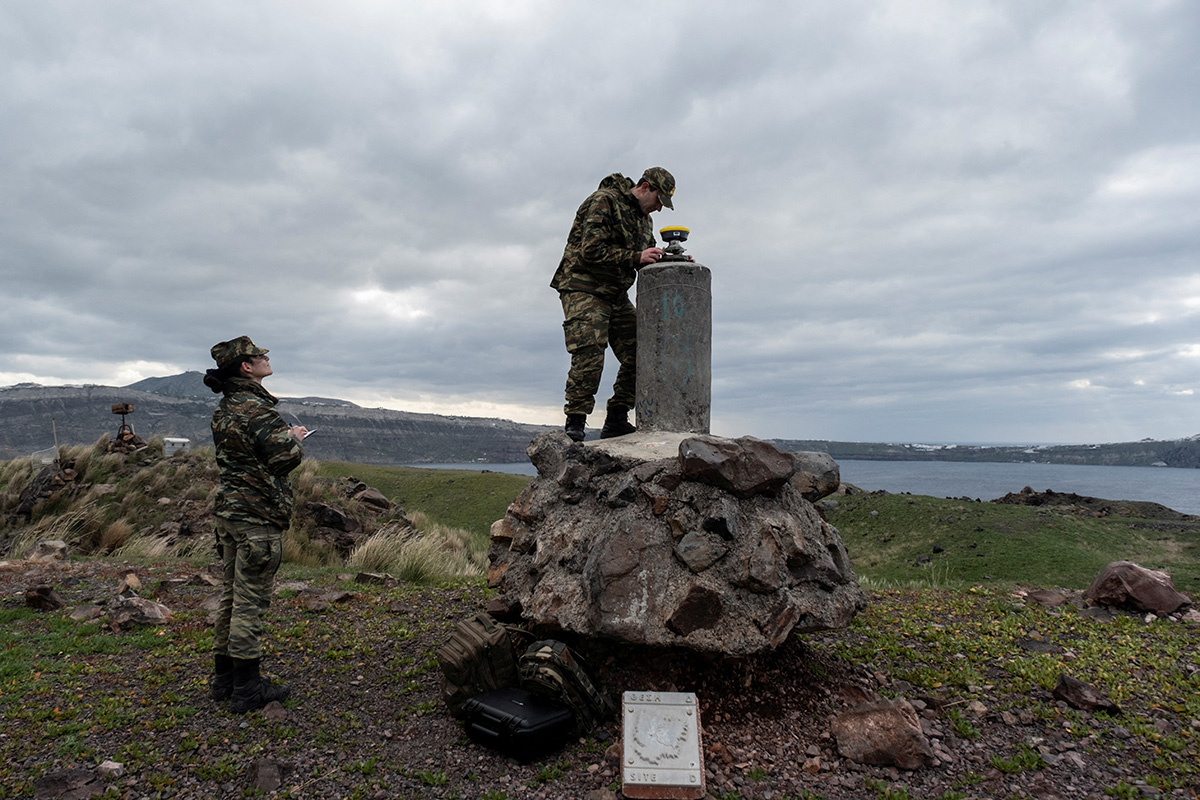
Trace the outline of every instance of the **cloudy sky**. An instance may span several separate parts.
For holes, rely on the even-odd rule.
[[[1200,58],[1200,4],[1187,0],[972,0],[667,2],[280,0],[183,3],[39,0],[0,7],[0,384],[119,384],[208,367],[211,344],[244,333],[272,351],[274,393],[340,397],[366,406],[559,424],[566,367],[557,294],[548,286],[576,207],[606,174],[663,165],[677,176],[676,212],[660,211],[654,224],[690,227],[688,249],[713,275],[713,432],[731,436],[930,442],[1098,442],[1177,438],[1200,433]],[[610,364],[598,403],[606,400],[614,370]]]

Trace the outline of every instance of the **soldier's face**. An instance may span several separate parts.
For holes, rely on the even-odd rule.
[[[255,356],[251,358],[245,363],[248,377],[255,380],[261,381],[263,378],[273,374],[268,355]]]
[[[648,214],[661,211],[663,207],[658,198],[657,191],[647,183],[644,183],[634,188],[634,193],[638,200],[641,209],[643,213]]]

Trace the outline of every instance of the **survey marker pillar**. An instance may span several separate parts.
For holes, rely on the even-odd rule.
[[[708,268],[694,262],[666,260],[640,269],[637,284],[637,325],[636,422],[639,430],[708,433],[710,424],[711,388],[711,274]]]

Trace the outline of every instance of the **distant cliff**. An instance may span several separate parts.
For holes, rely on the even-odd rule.
[[[132,403],[136,410],[125,419],[143,439],[159,436],[188,438],[194,446],[211,446],[210,419],[219,397],[203,386],[201,373],[190,372],[165,378],[150,378],[126,387],[87,386],[77,387],[46,387],[28,384],[0,388],[0,459],[12,459],[55,446],[55,434],[60,445],[92,443],[105,434],[115,435],[122,419],[110,412],[114,403]],[[497,419],[446,416],[364,408],[340,399],[311,398],[282,398],[277,410],[290,422],[300,421],[317,432],[305,442],[305,454],[318,459],[373,464],[487,462],[497,463],[526,461],[525,449],[531,439],[549,428]]]
[[[122,420],[111,413],[112,404],[132,402],[136,411],[126,419],[140,437],[169,436],[189,438],[194,446],[211,446],[210,419],[219,397],[203,386],[200,372],[188,372],[178,375],[145,379],[126,387],[45,387],[27,383],[0,388],[0,459],[16,458],[54,447],[56,434],[61,445],[92,443],[105,434],[114,435]],[[498,462],[526,462],[525,448],[535,435],[551,428],[499,419],[460,417],[363,408],[344,400],[317,397],[281,398],[278,408],[288,422],[299,421],[318,432],[305,442],[305,453],[317,459],[373,464]],[[1200,467],[1200,435],[1186,439],[1093,445],[1019,446],[996,447],[846,442],[819,440],[773,440],[783,449],[826,452],[837,460],[866,460],[988,462],[1027,462],[1095,465]]]
[[[816,440],[775,440],[783,449],[826,452],[836,460],[921,461],[1039,463],[1111,466],[1155,466],[1191,468],[1200,467],[1200,435],[1180,440],[1142,440],[1137,442],[1083,445],[985,446],[845,442]]]

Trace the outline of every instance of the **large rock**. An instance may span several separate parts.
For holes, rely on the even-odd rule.
[[[790,453],[794,463],[795,472],[790,481],[806,500],[814,503],[837,492],[840,484],[840,468],[829,453],[815,451],[794,451]]]
[[[760,440],[658,432],[639,433],[617,439],[575,444],[558,431],[536,437],[528,452],[539,474],[511,504],[505,517],[492,526],[489,584],[501,593],[490,608],[511,610],[533,626],[642,644],[683,646],[695,650],[745,655],[776,647],[791,633],[843,628],[866,603],[839,535],[789,482],[795,468],[791,456]]]
[[[109,626],[115,632],[127,632],[135,627],[148,625],[153,626],[164,624],[171,620],[171,612],[165,605],[139,597],[125,597],[117,596],[107,603]]]
[[[776,448],[768,442],[751,437],[744,437],[734,440],[708,435],[696,435],[683,440],[679,447],[679,458],[684,479],[723,488],[741,499],[761,494],[775,494],[794,474],[795,466],[790,455]]]
[[[66,560],[70,548],[64,540],[43,540],[37,542],[27,560],[44,563]]]
[[[1162,615],[1173,613],[1181,607],[1191,603],[1191,598],[1176,591],[1169,573],[1148,569],[1128,560],[1109,563],[1096,577],[1085,593],[1085,598],[1094,605],[1127,607],[1139,611],[1149,611]]]
[[[892,765],[902,769],[915,770],[925,765],[932,755],[932,750],[924,734],[918,717],[912,706],[902,698],[860,704],[838,715],[832,722],[831,731],[836,740],[839,753],[844,757],[863,764]]]

